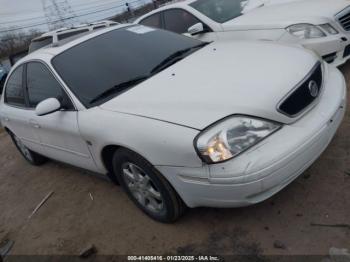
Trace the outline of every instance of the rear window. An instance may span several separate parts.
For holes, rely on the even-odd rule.
[[[90,31],[87,29],[81,29],[83,30],[78,30],[66,33],[64,33],[57,35],[58,40],[62,40],[70,37],[73,36],[83,33]]]
[[[52,44],[52,40],[53,41],[51,36],[47,37],[45,37],[33,40],[32,41],[29,47],[29,53],[34,52],[34,51],[46,46]]]
[[[167,31],[145,27],[145,26],[138,25],[113,30],[102,34],[79,44],[69,49],[53,58],[52,63],[55,69],[72,91],[87,108],[91,107],[96,105],[91,102],[97,96],[119,84],[129,81],[140,76],[149,75],[153,69],[169,56],[180,50],[193,47],[203,42]]]
[[[99,26],[94,26],[93,28],[94,30],[104,28],[107,26],[105,25],[97,25]]]
[[[139,22],[140,24],[144,25],[158,28],[162,28],[161,15],[161,13],[157,13],[157,14],[152,15],[146,18]]]
[[[244,0],[198,0],[190,4],[191,7],[202,13],[211,19],[219,23],[223,23],[233,19],[241,15],[244,7],[248,1]]]

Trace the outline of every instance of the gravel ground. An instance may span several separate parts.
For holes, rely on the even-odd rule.
[[[323,154],[307,171],[289,186],[272,198],[262,203],[251,207],[232,209],[219,209],[199,208],[190,210],[177,224],[167,225],[154,222],[139,211],[119,188],[100,176],[53,161],[41,167],[32,167],[21,158],[5,132],[0,132],[0,243],[9,238],[15,242],[10,254],[63,254],[67,255],[78,254],[87,246],[94,244],[100,254],[207,254],[292,255],[327,255],[331,247],[350,248],[350,228],[342,227],[320,227],[310,225],[314,223],[335,224],[350,224],[350,114],[349,109],[342,125],[328,149]],[[50,191],[54,191],[53,195],[31,219],[27,219],[36,206]],[[350,62],[341,69],[350,83]]]

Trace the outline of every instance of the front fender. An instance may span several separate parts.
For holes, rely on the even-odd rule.
[[[113,145],[125,147],[141,155],[151,163],[156,166],[165,166],[202,167],[202,162],[197,155],[192,142],[199,131],[195,129],[144,117],[115,112],[104,110],[96,107],[88,110],[80,111],[78,117],[80,131],[85,140],[89,141],[91,145],[90,149],[98,166],[101,171],[106,170],[103,163],[101,153],[104,148],[109,145]]]

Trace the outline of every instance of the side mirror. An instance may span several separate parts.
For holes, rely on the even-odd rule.
[[[49,98],[43,101],[38,104],[35,110],[36,115],[38,116],[42,116],[50,114],[60,110],[61,109],[61,105],[59,101],[55,98]]]
[[[201,33],[202,33],[206,30],[204,30],[204,25],[202,23],[199,23],[195,24],[193,26],[189,27],[187,31],[188,31],[189,34],[194,35]]]

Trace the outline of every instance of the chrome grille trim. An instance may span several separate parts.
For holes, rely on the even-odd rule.
[[[283,97],[277,105],[276,108],[278,112],[291,118],[294,118],[304,114],[313,108],[317,103],[320,98],[323,91],[325,78],[324,77],[324,66],[321,62],[317,62],[306,76],[291,90]],[[292,94],[303,85],[304,85],[309,78],[314,74],[319,67],[321,68],[321,72],[322,76],[321,86],[319,88],[319,93],[317,97],[308,105],[307,106],[297,113],[292,115],[287,113],[280,109],[281,105],[288,99],[289,99]]]

